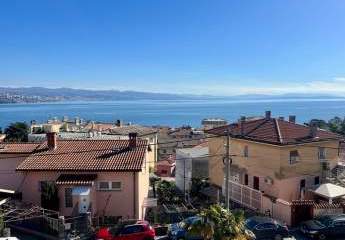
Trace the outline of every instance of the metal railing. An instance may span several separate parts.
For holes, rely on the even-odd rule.
[[[262,194],[260,191],[230,180],[229,181],[229,198],[233,201],[253,210],[260,210],[262,207]],[[225,187],[224,189],[225,184],[225,180],[224,179],[223,189],[223,193],[225,196]]]

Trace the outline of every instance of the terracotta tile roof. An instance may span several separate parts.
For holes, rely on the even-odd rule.
[[[56,149],[49,150],[46,143],[46,142],[40,145],[36,150],[34,154],[32,154],[21,163],[17,168],[17,170],[24,171],[78,171],[141,171],[144,161],[147,148],[147,141],[138,139],[136,148],[130,149],[128,147],[129,140],[58,140]]]
[[[125,126],[117,127],[110,129],[110,134],[119,135],[124,135],[128,136],[128,134],[134,132],[138,134],[138,136],[144,136],[152,134],[157,133],[157,130],[153,128],[139,125],[123,125]]]
[[[97,174],[61,174],[56,181],[56,184],[59,185],[92,185],[95,180],[96,180],[97,176]]]
[[[40,144],[38,143],[0,143],[0,154],[4,153],[9,154],[16,154],[14,153],[23,154],[29,154],[33,152],[38,148]]]
[[[241,129],[239,123],[235,123],[225,126],[219,127],[212,129],[208,130],[207,133],[217,135],[226,135],[226,129],[229,128],[230,132],[230,136],[236,138],[241,138],[254,141],[261,142],[278,145],[295,144],[301,143],[322,141],[336,139],[342,139],[343,137],[337,134],[327,131],[318,129],[316,133],[316,137],[310,137],[310,129],[308,126],[302,125],[279,119],[272,118],[268,119],[263,118],[251,121],[247,121],[243,123],[243,134],[241,134]]]

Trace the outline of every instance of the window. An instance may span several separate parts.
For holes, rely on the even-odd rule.
[[[38,184],[38,191],[41,192],[43,188],[43,185],[47,182],[43,181],[39,181]]]
[[[292,150],[294,151],[290,151],[290,164],[294,164],[298,162],[299,160],[299,154],[297,150]]]
[[[255,228],[258,230],[271,230],[276,229],[276,225],[272,223],[262,223],[264,224],[260,224]]]
[[[111,181],[107,182],[105,181],[103,182],[99,182],[98,185],[98,190],[103,191],[117,191],[122,189],[122,183],[119,181]]]
[[[130,234],[137,233],[145,231],[144,230],[142,225],[130,225],[132,226],[127,226],[122,230],[121,234],[125,235]]]
[[[345,227],[345,221],[335,221],[334,223],[334,227]]]
[[[318,156],[320,161],[321,160],[325,160],[326,158],[326,151],[324,147],[319,147]]]
[[[114,190],[121,190],[122,185],[121,182],[117,181],[113,182],[111,182],[111,189]]]
[[[73,207],[73,201],[72,192],[72,188],[65,188],[65,206],[66,208],[70,208]]]
[[[314,179],[314,185],[319,185],[320,184],[320,180],[319,176],[316,176]]]
[[[249,154],[248,156],[249,153],[248,152],[248,146],[245,146],[243,152],[244,157],[248,158]]]
[[[109,190],[109,182],[99,182],[99,190]]]

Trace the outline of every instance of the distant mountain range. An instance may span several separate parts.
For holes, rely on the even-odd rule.
[[[209,99],[230,100],[265,100],[288,99],[327,99],[331,98],[340,99],[344,99],[345,96],[341,96],[326,94],[294,94],[272,95],[266,95],[256,94],[232,96],[214,96],[204,95],[182,94],[156,93],[132,91],[104,90],[88,90],[65,88],[57,88],[55,89],[38,87],[22,88],[14,88],[0,87],[0,103],[33,103],[46,102],[69,101],[105,101],[128,100],[205,100]]]

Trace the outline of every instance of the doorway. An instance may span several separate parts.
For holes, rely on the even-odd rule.
[[[255,176],[253,178],[253,187],[255,190],[259,190],[260,186],[259,179],[259,177]]]

